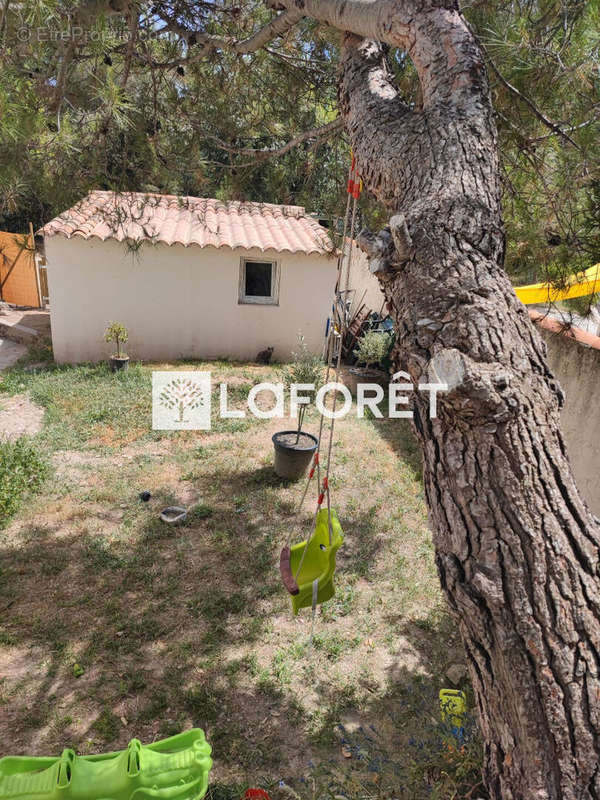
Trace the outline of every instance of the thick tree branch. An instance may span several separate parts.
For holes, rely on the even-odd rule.
[[[281,0],[281,5],[289,9],[300,6],[306,15],[340,30],[368,39],[401,48],[408,53],[419,74],[425,108],[446,102],[462,106],[467,110],[474,98],[487,97],[487,80],[483,60],[479,56],[478,48],[458,9],[456,0],[425,1],[415,0]]]
[[[340,69],[339,103],[366,186],[384,203],[398,203],[397,176],[403,174],[410,159],[411,142],[421,141],[424,131],[423,116],[411,110],[399,95],[386,61],[384,48],[378,43],[349,35],[345,37]],[[393,172],[397,175],[390,181]],[[386,166],[385,172],[380,168]]]
[[[161,15],[166,24],[168,30],[174,31],[187,38],[189,43],[200,46],[200,50],[197,56],[188,57],[187,61],[197,60],[216,50],[227,50],[241,55],[254,53],[275,39],[283,35],[296,25],[304,15],[300,9],[293,7],[289,10],[283,11],[249,37],[239,40],[232,37],[207,34],[197,31],[191,31],[172,18]]]

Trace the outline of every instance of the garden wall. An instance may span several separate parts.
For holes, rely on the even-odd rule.
[[[562,425],[570,458],[579,488],[594,513],[600,517],[600,338],[576,328],[566,329],[556,320],[542,316],[539,312],[529,311],[547,345],[549,363],[567,397],[562,413]]]
[[[562,425],[570,458],[580,490],[594,513],[600,517],[600,338],[577,328],[566,329],[556,320],[544,316],[537,311],[530,310],[530,317],[536,324],[547,345],[550,365],[566,395],[566,402],[562,412]],[[356,247],[353,255],[350,285],[356,290],[355,303],[365,302],[370,309],[379,311],[384,301],[376,276],[370,273],[366,256]]]
[[[368,259],[364,252],[357,246],[353,244],[349,275],[349,287],[354,290],[353,301],[353,311],[357,310],[362,304],[370,311],[387,313],[384,307],[385,299],[376,276],[370,272]]]

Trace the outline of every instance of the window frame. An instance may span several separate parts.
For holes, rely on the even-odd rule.
[[[279,278],[280,274],[279,263],[277,260],[267,259],[262,259],[255,257],[240,257],[238,304],[251,305],[279,305]],[[271,267],[271,296],[246,295],[245,291],[246,287],[246,265],[248,262],[252,263],[269,264]]]

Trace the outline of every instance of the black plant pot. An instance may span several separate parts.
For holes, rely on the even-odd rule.
[[[109,360],[111,372],[123,371],[127,371],[129,367],[129,356],[111,356]]]
[[[389,384],[389,374],[379,369],[360,367],[351,367],[343,376],[343,381],[354,397],[357,397],[358,384],[376,384],[385,389]]]
[[[274,464],[275,471],[278,476],[290,480],[297,480],[304,475],[318,444],[318,439],[311,434],[303,432],[298,435],[298,431],[282,431],[273,435],[272,439],[275,451]]]

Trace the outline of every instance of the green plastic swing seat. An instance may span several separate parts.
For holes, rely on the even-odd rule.
[[[77,756],[73,750],[66,748],[59,758],[30,757],[7,757],[0,759],[0,800],[202,800],[207,790],[209,773],[212,766],[211,749],[202,730],[193,729],[174,736],[145,746],[137,739],[132,739],[126,750],[99,755]]]
[[[329,534],[328,513],[327,509],[322,509],[317,512],[315,530],[307,545],[306,541],[293,546],[290,552],[290,564],[291,572],[295,576],[299,591],[291,595],[292,607],[295,615],[302,608],[312,606],[313,598],[313,584],[316,578],[318,582],[317,604],[323,603],[335,595],[334,578],[336,563],[336,554],[343,541],[343,533],[336,511],[331,510],[332,540],[330,547],[329,540]],[[296,573],[306,547],[308,548],[298,575]]]

